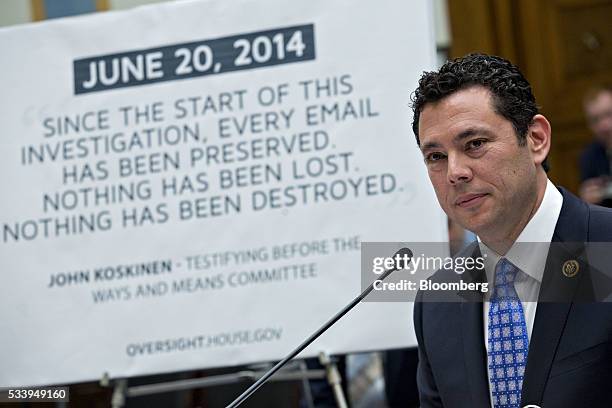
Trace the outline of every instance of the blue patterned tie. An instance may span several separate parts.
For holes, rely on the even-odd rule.
[[[528,334],[522,305],[514,286],[514,282],[519,269],[502,257],[496,266],[494,290],[490,300],[488,331],[488,365],[493,407],[497,408],[520,407],[521,392],[528,351]]]

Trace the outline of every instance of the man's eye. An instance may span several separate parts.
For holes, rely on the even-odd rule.
[[[477,149],[483,146],[485,142],[485,141],[481,139],[477,139],[475,140],[469,141],[467,144],[467,150]]]
[[[426,161],[429,162],[435,162],[444,159],[445,156],[441,153],[435,152],[433,153],[431,153],[426,156]]]

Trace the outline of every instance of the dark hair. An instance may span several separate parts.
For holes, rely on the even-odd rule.
[[[436,102],[460,90],[475,86],[482,86],[488,89],[492,94],[493,110],[511,122],[514,128],[520,145],[525,145],[529,125],[532,123],[533,118],[539,111],[529,83],[516,66],[507,60],[497,56],[481,54],[470,54],[463,57],[448,61],[437,71],[425,72],[419,80],[419,85],[412,96],[413,122],[412,126],[418,144],[420,145],[419,134],[419,117],[426,104]],[[547,172],[549,167],[546,159],[542,164]]]

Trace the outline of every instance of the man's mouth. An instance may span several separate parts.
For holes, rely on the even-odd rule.
[[[475,193],[477,194],[471,193],[473,194],[465,194],[458,197],[455,201],[455,205],[460,207],[465,208],[473,206],[480,204],[480,203],[487,194],[483,193]]]

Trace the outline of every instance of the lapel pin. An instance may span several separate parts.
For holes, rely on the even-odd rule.
[[[579,271],[579,263],[575,260],[568,260],[563,263],[562,267],[562,271],[565,276],[569,278],[576,276]]]

